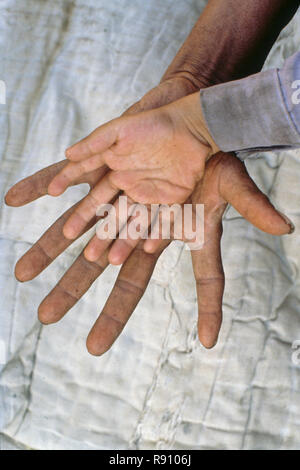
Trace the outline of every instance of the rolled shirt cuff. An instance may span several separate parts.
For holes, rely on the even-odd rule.
[[[200,97],[203,114],[210,134],[220,149],[226,151],[251,151],[300,147],[300,135],[291,115],[288,111],[285,95],[288,91],[283,89],[279,70],[275,69],[262,72],[243,79],[214,86],[200,91]]]

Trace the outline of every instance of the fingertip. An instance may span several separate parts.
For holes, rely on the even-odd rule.
[[[59,189],[55,184],[51,184],[54,182],[51,182],[48,187],[47,192],[47,194],[53,197],[56,197],[61,195],[64,191],[64,190]]]
[[[24,196],[24,191],[20,191],[22,192],[16,190],[16,185],[12,186],[7,192],[4,197],[4,201],[7,206],[14,207],[18,207],[24,204],[24,199],[20,200],[22,196],[23,198]],[[18,195],[19,197],[19,202],[18,199]]]
[[[200,342],[204,347],[206,349],[211,349],[215,347],[217,343],[218,339],[218,334],[205,327],[203,328],[198,328],[198,337]]]
[[[290,234],[294,233],[295,229],[295,226],[293,222],[283,213],[277,210],[278,214],[281,216],[285,223],[287,227],[286,228],[286,234]]]
[[[252,223],[263,231],[271,235],[280,236],[292,234],[295,230],[295,226],[292,221],[283,214],[276,210],[275,214],[273,209],[273,213],[268,218],[267,214],[261,223],[257,222]]]
[[[110,250],[108,257],[109,263],[117,266],[122,264],[124,260],[123,260],[121,255],[120,254],[116,252],[111,252]]]
[[[24,274],[18,267],[18,263],[17,263],[14,270],[14,275],[17,280],[17,281],[22,282],[26,282],[28,280]]]
[[[94,338],[92,333],[90,333],[87,338],[86,343],[86,347],[89,353],[94,356],[98,357],[105,353],[107,350],[108,349],[103,349],[103,346],[101,349],[101,346],[98,341]]]
[[[47,314],[40,306],[38,309],[38,320],[44,325],[48,325],[52,323],[49,319]]]
[[[71,155],[71,148],[73,147],[68,147],[65,151],[65,157],[68,159],[70,159]]]
[[[11,196],[11,190],[10,190],[5,194],[4,199],[5,204],[9,206],[13,206]]]
[[[38,310],[38,318],[40,322],[44,325],[48,325],[55,322],[53,320],[53,315],[51,311],[51,309],[49,309],[49,305],[47,305],[47,299],[46,299],[39,305]]]
[[[38,318],[40,322],[44,325],[48,325],[56,323],[62,318],[61,310],[59,302],[58,303],[53,301],[53,297],[50,292],[44,299],[41,303],[38,308]]]
[[[90,262],[94,262],[97,261],[98,257],[95,253],[93,253],[95,252],[88,247],[84,249],[84,256],[86,260]]]
[[[68,159],[70,161],[76,161],[80,160],[80,158],[76,158],[76,155],[74,155],[74,149],[73,151],[74,146],[70,146],[72,147],[68,147],[65,151],[65,155],[66,159]]]
[[[66,239],[70,240],[74,240],[76,238],[76,234],[74,232],[73,228],[71,227],[66,223],[63,228],[63,234]]]
[[[152,248],[146,245],[145,247],[145,244],[143,248],[144,250],[147,254],[151,254],[155,252],[151,249]]]
[[[202,313],[200,314],[200,318],[198,321],[198,337],[201,344],[207,349],[211,349],[216,346],[222,322],[222,312],[217,310],[212,312],[204,314]]]
[[[144,251],[149,254],[154,254],[156,252],[157,248],[155,244],[150,242],[152,241],[150,240],[146,240],[143,246]]]
[[[208,335],[207,338],[204,334],[204,336],[199,337],[199,340],[203,347],[208,350],[212,349],[216,346],[217,342],[218,341],[211,338]]]
[[[14,273],[15,277],[18,281],[23,283],[24,282],[31,280],[35,276],[32,276],[31,269],[30,271],[31,266],[28,266],[27,270],[25,265],[24,267],[24,265],[21,258],[16,264],[14,269]]]
[[[293,224],[291,225],[290,226],[290,232],[289,230],[288,234],[293,234],[295,230],[296,229],[294,224]]]

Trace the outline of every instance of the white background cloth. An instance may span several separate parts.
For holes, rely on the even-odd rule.
[[[248,163],[249,171],[259,186],[267,192],[274,204],[290,216],[297,228],[293,235],[277,238],[261,233],[244,220],[231,208],[224,219],[223,256],[227,282],[224,300],[224,320],[218,345],[208,352],[198,343],[196,329],[196,295],[189,252],[174,242],[160,260],[146,293],[124,331],[111,350],[101,358],[92,357],[86,351],[85,338],[107,297],[117,273],[116,267],[108,269],[60,323],[45,327],[37,321],[37,306],[84,246],[83,240],[76,243],[35,280],[21,285],[14,279],[13,271],[16,261],[57,217],[87,190],[83,187],[68,190],[63,197],[56,199],[46,197],[22,208],[14,209],[1,205],[0,240],[0,343],[3,349],[0,367],[0,448],[71,449],[300,449],[300,367],[293,364],[291,344],[300,338],[300,152],[265,153]],[[205,0],[25,0],[0,0],[0,79],[5,81],[7,89],[7,105],[0,105],[1,196],[17,180],[63,158],[65,148],[100,124],[118,115],[157,83],[198,17],[204,5]],[[297,50],[300,44],[299,15],[283,32],[272,51],[267,66],[280,66],[284,59]]]

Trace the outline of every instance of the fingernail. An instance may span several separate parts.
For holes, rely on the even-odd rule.
[[[282,217],[286,223],[287,224],[289,225],[290,229],[289,233],[287,234],[292,234],[295,230],[295,226],[291,220],[284,214],[280,211],[277,211]]]

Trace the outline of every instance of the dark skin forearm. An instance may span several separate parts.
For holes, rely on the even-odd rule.
[[[230,80],[238,79],[260,71],[269,52],[281,31],[293,17],[299,5],[299,1],[291,0],[209,0],[207,5],[188,37],[163,76],[162,81],[168,80],[175,77],[181,77],[191,82],[191,92],[204,86],[210,86]]]

